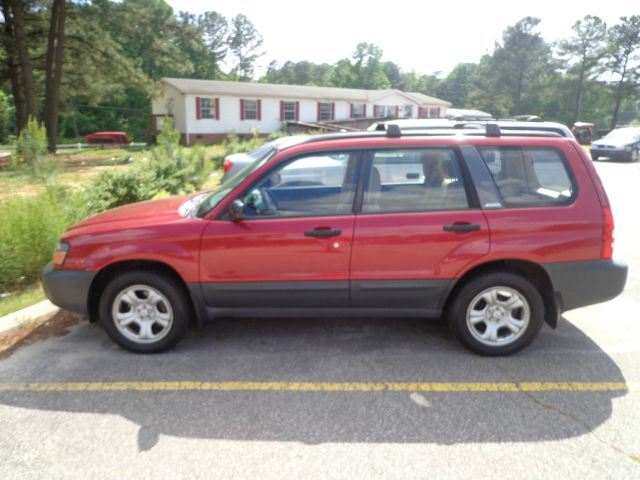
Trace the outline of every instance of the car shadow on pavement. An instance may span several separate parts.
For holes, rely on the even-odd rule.
[[[0,384],[66,382],[167,382],[188,381],[231,382],[625,382],[621,372],[613,360],[583,332],[563,318],[555,332],[545,326],[539,338],[524,352],[505,358],[484,358],[469,353],[454,341],[445,325],[416,319],[222,319],[188,335],[174,350],[158,355],[135,355],[112,345],[101,328],[84,322],[74,327],[67,336],[46,339],[20,349],[10,357],[0,361]],[[486,392],[430,392],[409,390],[400,392],[384,391],[351,392],[321,391],[169,391],[41,392],[0,391],[0,404],[53,412],[75,412],[119,415],[140,426],[137,443],[140,450],[151,449],[162,435],[192,438],[300,442],[310,444],[330,442],[402,443],[531,442],[569,438],[592,432],[612,415],[612,400],[627,391]]]

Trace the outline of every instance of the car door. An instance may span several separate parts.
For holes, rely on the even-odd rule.
[[[204,231],[201,249],[201,282],[204,299],[209,306],[223,308],[278,307],[347,307],[349,303],[349,266],[355,218],[353,212],[356,172],[360,154],[356,152],[331,152],[319,154],[309,154],[281,162],[237,197],[243,204],[242,218],[234,220],[227,215],[210,223]]]
[[[489,251],[489,233],[487,223],[465,178],[458,153],[453,148],[424,148],[369,151],[364,173],[365,183],[361,211],[356,220],[351,267],[351,298],[353,307],[417,308],[438,314],[443,299],[457,273],[466,265]]]

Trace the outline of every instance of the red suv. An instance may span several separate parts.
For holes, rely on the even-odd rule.
[[[101,322],[113,341],[135,352],[157,352],[173,346],[190,326],[219,316],[354,315],[445,317],[461,342],[476,353],[503,356],[528,346],[545,322],[554,328],[563,311],[611,299],[623,291],[628,267],[612,260],[613,220],[607,196],[588,156],[574,139],[536,130],[501,133],[497,124],[481,129],[401,133],[396,125],[384,132],[298,137],[277,144],[214,192],[130,205],[98,215],[68,229],[44,273],[44,289],[53,303]]]

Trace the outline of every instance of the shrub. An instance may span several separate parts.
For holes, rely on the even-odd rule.
[[[5,291],[9,289],[32,283],[38,279],[44,265],[51,260],[53,251],[60,236],[74,219],[70,206],[78,203],[74,200],[67,202],[67,210],[60,207],[50,193],[46,192],[35,197],[18,197],[7,200],[0,203],[0,257],[0,291]]]
[[[25,165],[33,178],[43,183],[48,188],[54,184],[55,180],[55,176],[60,166],[58,161],[51,155],[49,155],[47,148],[47,139],[46,130],[43,124],[39,123],[34,119],[30,118],[26,127],[20,134],[18,141],[18,154],[14,158],[15,166]]]
[[[140,169],[132,169],[116,171],[103,171],[98,175],[84,192],[86,200],[85,216],[89,216],[113,208],[127,204],[151,199],[155,195],[156,191],[150,183],[152,177],[147,173]]]

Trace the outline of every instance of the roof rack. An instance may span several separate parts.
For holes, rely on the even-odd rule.
[[[307,138],[299,143],[294,143],[297,145],[330,140],[341,140],[365,138],[377,138],[424,137],[451,136],[472,136],[492,138],[505,137],[548,137],[561,138],[565,136],[555,131],[533,129],[529,130],[513,129],[501,129],[499,125],[492,123],[487,123],[474,128],[462,127],[451,127],[447,129],[438,128],[416,129],[412,129],[403,131],[396,125],[388,125],[386,131],[341,132],[316,135]],[[281,149],[285,149],[292,145],[287,145]]]

